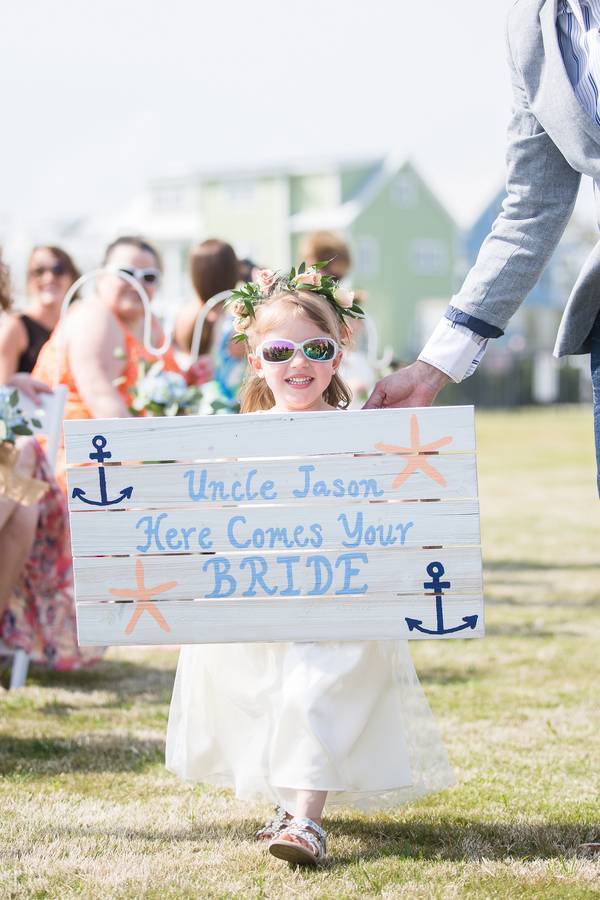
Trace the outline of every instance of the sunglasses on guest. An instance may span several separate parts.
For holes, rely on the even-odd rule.
[[[66,266],[62,262],[58,262],[52,265],[41,265],[29,270],[29,277],[40,278],[49,273],[58,278],[66,275],[68,271]]]
[[[337,343],[331,338],[324,336],[308,339],[300,343],[284,339],[273,339],[262,342],[256,349],[256,354],[266,363],[285,363],[291,361],[297,351],[301,350],[306,359],[312,362],[328,362],[336,358],[339,349]]]
[[[156,284],[160,281],[161,273],[159,269],[155,268],[141,268],[120,266],[113,269],[113,271],[127,275],[140,282],[150,285]]]

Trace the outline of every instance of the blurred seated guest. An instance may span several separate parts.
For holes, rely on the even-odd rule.
[[[48,245],[35,247],[30,256],[27,268],[27,290],[28,302],[23,313],[9,313],[2,321],[0,328],[0,383],[4,383],[16,372],[32,372],[41,348],[47,341],[59,320],[62,302],[67,291],[81,275],[67,252],[58,247]]]
[[[209,239],[196,246],[192,252],[190,263],[191,280],[198,299],[182,307],[175,324],[175,338],[179,347],[189,352],[191,348],[194,329],[200,308],[209,300],[221,292],[233,290],[240,279],[240,264],[232,247],[223,240]],[[202,358],[212,354],[214,368],[213,385],[225,403],[235,403],[246,369],[246,356],[244,348],[230,340],[234,336],[232,315],[224,309],[222,304],[218,304],[207,313],[202,332],[199,351]]]
[[[265,267],[259,265],[249,258],[244,258],[239,261],[239,281],[244,282],[251,282],[255,281],[259,271]]]
[[[321,270],[323,274],[331,275],[341,281],[347,277],[351,268],[351,256],[347,243],[331,231],[318,231],[306,236],[300,245],[299,258],[305,260],[308,267],[318,262],[327,261],[328,265]]]
[[[348,318],[346,322],[349,338],[340,370],[341,376],[352,392],[351,408],[361,408],[366,401],[380,376],[370,360],[367,351],[367,334],[363,320]],[[322,261],[328,261],[322,272],[333,276],[340,281],[349,278],[352,262],[350,251],[346,242],[335,234],[327,231],[320,231],[308,235],[301,243],[300,255],[309,266]],[[363,291],[355,291],[354,298],[362,307],[366,298]]]
[[[32,375],[51,386],[62,382],[68,389],[65,411],[65,419],[130,417],[131,391],[138,378],[138,364],[142,361],[150,363],[160,358],[148,352],[143,343],[144,319],[144,306],[136,290],[128,282],[110,271],[127,273],[140,282],[151,300],[160,281],[162,268],[160,258],[154,247],[141,238],[127,236],[116,239],[107,249],[102,264],[107,271],[97,277],[95,294],[72,307],[40,354]],[[152,316],[151,327],[152,343],[156,348],[163,343],[164,335],[159,322]],[[180,372],[172,351],[170,347],[161,358],[166,371]],[[57,467],[57,478],[64,486],[64,453],[60,452]],[[186,375],[189,381],[198,382],[203,379],[193,367]]]
[[[42,449],[34,438],[17,438],[15,444],[0,441],[0,626],[0,640],[12,650],[23,649],[33,661],[59,669],[73,669],[92,664],[101,659],[102,648],[79,648],[76,636],[72,565],[66,503]],[[7,385],[31,396],[48,389],[24,374],[19,374]],[[10,424],[14,411],[6,399],[11,393],[0,386],[0,418],[4,425],[2,432],[6,436],[6,422]]]
[[[187,352],[191,349],[193,334],[200,307],[213,297],[222,292],[234,289],[240,278],[240,265],[232,246],[220,239],[208,239],[197,245],[192,251],[190,259],[190,275],[197,299],[187,303],[179,310],[175,324],[174,335],[178,346]],[[212,346],[212,330],[222,311],[220,303],[207,314],[200,342],[200,354],[207,354]]]

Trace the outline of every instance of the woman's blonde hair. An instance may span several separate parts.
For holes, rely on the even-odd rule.
[[[343,345],[347,338],[345,328],[328,301],[321,295],[308,291],[286,291],[278,292],[255,308],[256,317],[248,320],[245,330],[248,338],[248,351],[253,352],[260,342],[259,338],[268,331],[292,318],[305,316],[317,325],[326,335],[330,335],[339,345]],[[250,368],[242,387],[241,398],[241,412],[245,413],[271,409],[275,404],[275,398],[265,379]],[[334,407],[344,409],[348,407],[352,398],[351,391],[336,371],[329,385],[322,395],[325,402]]]

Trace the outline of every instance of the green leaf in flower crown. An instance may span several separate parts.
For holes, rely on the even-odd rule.
[[[42,423],[36,418],[31,418],[31,423],[34,427],[38,428],[42,428]]]
[[[25,435],[29,436],[32,435],[32,431],[27,425],[23,424],[13,426],[12,431],[17,435]]]
[[[19,397],[18,392],[15,388],[11,393],[9,397],[9,402],[11,407],[16,407],[18,403]]]
[[[306,269],[306,264],[303,260],[299,265],[298,269],[298,273],[299,275],[304,273]]]
[[[365,315],[364,311],[363,310],[358,304],[354,303],[350,310],[353,313],[357,314],[358,317],[364,317]]]
[[[289,274],[289,281],[293,281],[295,279],[296,275],[296,271],[295,267],[292,267]]]
[[[247,341],[247,335],[244,333],[237,333],[231,338],[232,342],[236,343],[240,343],[246,341]]]
[[[320,261],[313,264],[312,267],[318,270],[322,269],[329,265],[335,258],[334,256],[333,258],[324,261]]]
[[[244,306],[248,315],[254,318],[255,314],[254,311],[254,307],[251,299],[244,296]]]

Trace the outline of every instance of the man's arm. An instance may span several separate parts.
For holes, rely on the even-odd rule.
[[[486,348],[482,341],[501,336],[509,320],[537,281],[561,237],[573,211],[581,176],[569,164],[530,110],[520,71],[508,47],[513,91],[513,111],[509,127],[507,158],[507,194],[501,213],[481,248],[476,263],[469,273],[460,291],[453,299],[441,323],[421,354],[418,362],[389,376],[377,385],[365,407],[423,405],[422,400],[431,395],[431,403],[442,386],[450,380],[461,381],[473,368],[473,364]],[[421,379],[426,379],[423,390],[416,390]],[[437,369],[440,378],[430,370]]]

